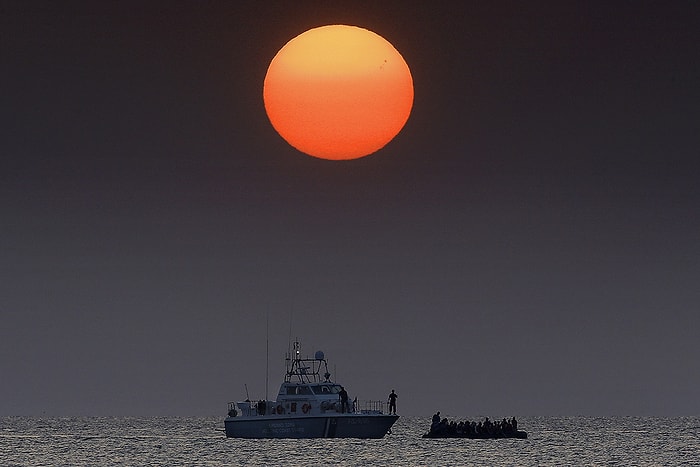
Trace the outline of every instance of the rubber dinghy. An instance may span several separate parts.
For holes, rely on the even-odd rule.
[[[433,415],[430,431],[422,436],[424,438],[456,438],[479,439],[504,439],[508,438],[523,439],[527,439],[528,435],[526,431],[518,430],[517,421],[514,417],[509,420],[505,418],[501,421],[492,422],[487,416],[484,421],[475,422],[467,420],[458,422],[450,421],[446,418],[440,418],[440,411]]]

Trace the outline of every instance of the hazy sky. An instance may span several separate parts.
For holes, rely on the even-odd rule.
[[[265,394],[266,320],[269,316],[270,396],[276,393],[290,336],[300,338],[306,354],[321,348],[352,398],[383,399],[395,388],[400,415],[509,415],[699,415],[700,371],[700,2],[425,2],[409,8],[402,2],[256,2],[192,1],[38,2],[5,0],[0,9],[0,415],[225,415],[227,401]],[[333,162],[307,157],[286,144],[268,123],[262,101],[262,84],[268,63],[284,43],[309,28],[338,22],[373,29],[395,45],[412,69],[416,96],[411,117],[399,136],[380,152],[356,161]]]

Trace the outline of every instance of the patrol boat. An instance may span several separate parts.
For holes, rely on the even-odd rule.
[[[293,352],[286,353],[286,375],[275,400],[268,400],[233,402],[228,403],[228,415],[224,421],[226,437],[234,438],[383,438],[399,417],[394,415],[383,413],[384,401],[365,401],[360,408],[357,399],[350,399],[344,392],[343,386],[331,380],[331,376],[323,351],[317,351],[313,358],[301,358],[300,343],[294,342]],[[347,404],[342,404],[341,395],[346,395]]]

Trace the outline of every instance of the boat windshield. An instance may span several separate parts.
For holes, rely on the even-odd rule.
[[[338,394],[340,391],[340,385],[330,384],[318,384],[310,386],[315,395],[334,394]]]
[[[308,386],[304,385],[289,385],[286,389],[286,394],[289,395],[308,395],[312,394],[312,393]]]

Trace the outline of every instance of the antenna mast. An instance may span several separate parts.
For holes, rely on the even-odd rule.
[[[266,315],[266,364],[265,387],[265,400],[268,401],[268,393],[269,371],[269,311]]]

